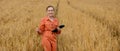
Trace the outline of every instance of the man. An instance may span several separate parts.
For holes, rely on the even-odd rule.
[[[38,35],[39,33],[42,37],[42,45],[45,51],[57,51],[57,40],[56,35],[61,33],[61,31],[59,27],[59,23],[57,18],[55,16],[55,10],[53,6],[49,6],[46,8],[47,16],[46,16],[41,20],[38,30],[37,28]]]

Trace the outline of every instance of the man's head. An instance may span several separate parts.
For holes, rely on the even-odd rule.
[[[53,6],[49,6],[46,8],[47,14],[49,17],[54,17],[55,11],[55,10]]]

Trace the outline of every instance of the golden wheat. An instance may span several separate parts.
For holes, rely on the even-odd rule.
[[[0,0],[0,51],[43,51],[43,49],[41,46],[41,36],[38,35],[35,30],[38,27],[40,19],[46,15],[45,9],[48,5],[52,5],[56,7],[57,11],[57,18],[59,19],[60,23],[61,24],[65,24],[66,27],[62,30],[62,32],[58,37],[58,51],[119,51],[120,49],[120,38],[119,40],[120,34],[120,6],[119,0],[90,0],[92,1],[86,0]]]

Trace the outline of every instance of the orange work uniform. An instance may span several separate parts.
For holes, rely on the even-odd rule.
[[[53,30],[59,26],[59,22],[58,22],[57,18],[54,18],[52,22],[49,18],[50,17],[44,17],[41,21],[39,27],[40,32],[42,37],[42,45],[45,51],[57,51],[57,44],[56,35],[61,33],[61,30],[58,30],[58,32],[52,32],[52,30]]]

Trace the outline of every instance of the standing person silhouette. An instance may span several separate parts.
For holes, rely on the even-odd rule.
[[[57,34],[60,34],[61,32],[60,28],[59,27],[59,22],[57,18],[55,16],[55,8],[53,6],[49,6],[46,8],[47,16],[44,17],[40,22],[40,24],[37,30],[38,34],[42,36],[42,46],[44,49],[44,51],[57,51],[57,36],[56,38]]]

